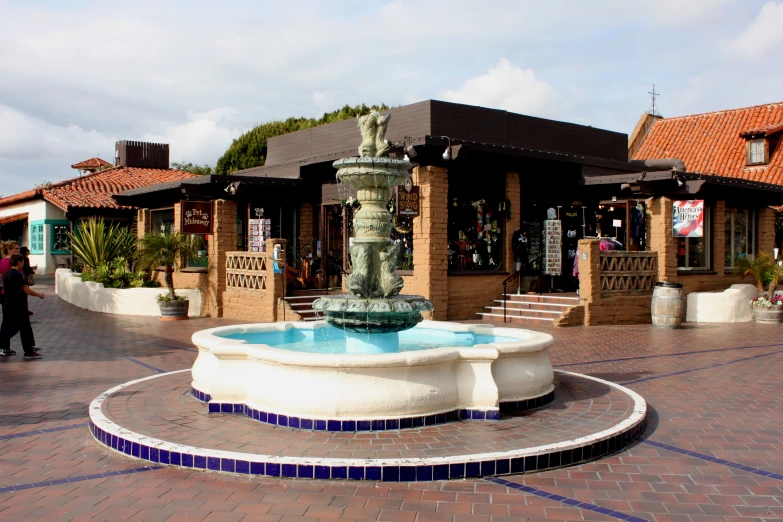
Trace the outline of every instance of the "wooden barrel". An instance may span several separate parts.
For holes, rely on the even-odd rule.
[[[675,329],[680,327],[682,322],[683,302],[683,294],[682,285],[678,283],[664,282],[658,282],[655,287],[652,298],[651,307],[652,323],[654,327]]]

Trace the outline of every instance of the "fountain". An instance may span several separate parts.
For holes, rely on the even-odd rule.
[[[501,408],[517,410],[524,405],[536,407],[553,400],[553,371],[547,355],[552,336],[525,330],[422,320],[422,311],[432,311],[432,303],[421,296],[400,295],[404,280],[394,272],[400,246],[390,239],[391,215],[386,208],[390,190],[409,178],[410,162],[387,157],[389,145],[383,140],[390,117],[373,112],[358,119],[362,137],[358,158],[341,159],[334,163],[339,181],[356,188],[361,207],[354,220],[356,235],[350,248],[353,269],[346,281],[350,294],[322,297],[313,305],[326,319],[315,323],[291,322],[223,327],[195,333],[192,341],[201,349],[192,370],[194,395],[210,402],[210,412],[240,408],[254,418],[277,424],[282,417],[287,426],[307,427],[342,430],[360,427],[395,429],[401,425],[431,424],[460,419],[498,420]]]
[[[400,245],[389,238],[392,230],[391,214],[386,208],[391,188],[399,185],[409,178],[412,165],[407,160],[388,158],[389,146],[383,139],[391,115],[383,116],[375,111],[358,119],[362,137],[358,158],[345,158],[334,162],[338,181],[357,190],[357,199],[362,204],[354,218],[355,237],[349,250],[352,262],[352,273],[346,278],[350,294],[322,297],[314,303],[313,308],[322,313],[328,324],[346,331],[348,352],[386,352],[394,349],[397,337],[395,333],[412,327],[422,321],[421,312],[433,310],[432,303],[420,296],[399,295],[404,281],[395,272]]]
[[[346,281],[351,295],[323,297],[317,304],[326,321],[236,325],[195,332],[191,339],[200,351],[192,369],[160,374],[121,384],[100,395],[90,406],[90,429],[97,442],[136,459],[189,468],[278,477],[382,481],[423,481],[524,473],[585,462],[619,450],[646,429],[646,405],[640,396],[618,385],[592,377],[558,371],[557,383],[547,354],[553,336],[528,330],[422,320],[422,312],[432,310],[432,304],[421,296],[400,295],[402,280],[394,271],[398,246],[389,240],[390,217],[385,207],[390,188],[407,179],[410,163],[385,157],[389,147],[383,140],[389,118],[372,113],[359,119],[363,139],[359,157],[336,161],[338,180],[357,188],[362,206],[355,218],[356,237],[350,249],[354,269]],[[409,435],[393,435],[373,441],[372,431],[407,430]],[[410,440],[440,440],[440,445],[408,444]],[[212,415],[206,413],[237,413],[248,417]],[[522,417],[516,412],[540,409]],[[555,399],[555,408],[541,409]],[[447,428],[430,427],[451,422]]]

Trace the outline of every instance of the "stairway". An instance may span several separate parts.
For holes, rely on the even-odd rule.
[[[505,294],[506,306],[506,326],[527,326],[549,327],[579,324],[579,313],[574,314],[573,312],[582,312],[578,296],[574,294]],[[486,307],[484,312],[477,313],[484,322],[500,326],[504,325],[503,314],[503,299],[494,300],[492,305]],[[573,319],[566,315],[574,315]]]
[[[318,298],[326,296],[324,289],[319,290],[296,290],[293,295],[282,299],[287,303],[289,309],[299,316],[299,318],[294,316],[285,318],[284,320],[291,321],[301,320],[302,321],[316,321],[320,319],[315,310],[313,310],[312,305]],[[331,296],[342,293],[342,289],[338,288],[328,289]]]

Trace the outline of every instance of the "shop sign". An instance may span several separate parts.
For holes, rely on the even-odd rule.
[[[190,201],[183,201],[181,205],[182,224],[181,231],[184,234],[198,234],[202,235],[211,234],[212,230],[212,202]]]
[[[704,200],[694,200],[690,201],[673,201],[673,237],[703,237]]]
[[[396,210],[397,216],[407,218],[419,217],[420,187],[412,185],[410,187],[407,185],[402,187],[398,187],[397,194]]]

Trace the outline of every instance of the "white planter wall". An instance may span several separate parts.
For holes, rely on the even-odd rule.
[[[102,283],[92,282],[83,282],[79,276],[68,269],[61,269],[56,270],[55,277],[55,289],[58,296],[65,301],[78,307],[92,311],[120,315],[160,316],[160,312],[156,297],[167,292],[166,288],[137,288],[119,289],[105,288]],[[177,294],[188,298],[190,303],[188,316],[199,316],[201,308],[201,291],[196,289],[177,289]]]
[[[758,289],[752,284],[735,284],[723,292],[691,292],[687,297],[686,322],[719,323],[727,323],[748,322],[753,320],[753,315],[750,300],[758,295]]]

